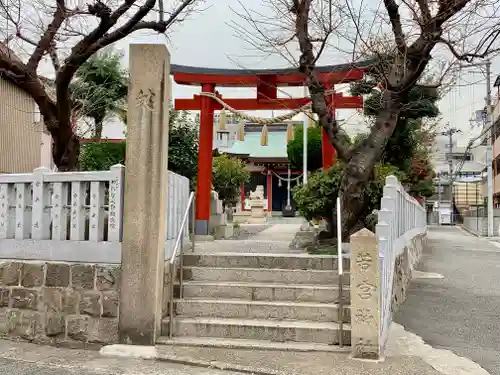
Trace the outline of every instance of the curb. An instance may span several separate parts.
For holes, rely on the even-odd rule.
[[[111,357],[134,358],[149,360],[154,360],[158,361],[204,368],[216,369],[226,371],[232,371],[246,374],[261,375],[285,375],[284,373],[270,369],[262,368],[256,368],[223,362],[201,360],[190,357],[183,357],[172,355],[161,354],[155,346],[142,346],[115,344],[102,347],[99,353],[103,356]]]
[[[459,225],[456,227],[460,228],[460,229],[468,234],[472,235],[476,237],[479,237],[479,235],[471,230],[467,228],[462,225]]]
[[[170,356],[161,355],[156,358],[157,361],[164,362],[193,366],[197,367],[214,369],[226,371],[231,371],[238,372],[246,374],[261,375],[283,375],[285,373],[269,369],[259,368],[253,368],[248,366],[244,366],[230,363],[214,361],[209,361],[199,360],[188,357],[184,357]]]

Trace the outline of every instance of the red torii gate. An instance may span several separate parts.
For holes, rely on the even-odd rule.
[[[304,86],[304,75],[295,68],[271,70],[213,69],[177,65],[173,64],[171,70],[175,82],[184,85],[196,85],[201,86],[201,92],[214,93],[232,108],[242,111],[265,110],[295,110],[310,102],[310,98],[278,98],[278,87],[289,86]],[[212,180],[212,151],[213,139],[214,111],[223,109],[222,105],[209,96],[195,95],[190,99],[175,99],[174,106],[175,110],[200,110],[200,126],[197,187],[196,196],[196,214],[195,233],[199,235],[207,235],[210,216],[210,199]],[[317,67],[318,77],[326,89],[333,88],[335,84],[352,82],[362,79],[367,66],[351,64]],[[339,109],[357,109],[362,108],[362,97],[345,96],[337,93],[328,96],[327,100],[332,111]],[[215,91],[216,86],[223,87],[257,87],[257,92],[256,98],[224,98]],[[323,167],[327,168],[333,165],[335,156],[335,151],[331,144],[325,131],[323,129],[322,144]]]

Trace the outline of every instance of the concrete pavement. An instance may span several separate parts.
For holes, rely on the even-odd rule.
[[[96,351],[75,350],[0,340],[0,374],[11,375],[242,375],[240,371],[227,371],[201,367],[188,366],[166,362],[119,357],[117,358],[100,356]],[[231,365],[236,364],[240,366],[254,369],[254,374],[285,375],[371,375],[441,375],[417,356],[392,356],[382,363],[359,362],[349,359],[348,354],[336,353],[302,353],[250,350],[233,350],[202,348],[176,348],[185,359],[194,354],[197,361],[223,361]],[[247,374],[253,373],[246,370]]]
[[[240,226],[237,230],[235,227],[234,233],[235,232],[234,236],[229,238],[231,240],[245,240],[249,238],[270,227],[272,225],[270,224],[255,224],[251,225],[247,224],[240,224]]]
[[[500,375],[500,248],[489,240],[469,235],[457,227],[430,227],[428,245],[417,268],[421,272],[415,274],[409,290],[407,300],[395,317],[395,321],[401,324],[408,330],[420,336],[429,344],[437,348],[447,349],[460,356],[468,358],[479,364],[492,375]]]
[[[275,224],[268,228],[260,232],[256,235],[251,238],[255,240],[266,241],[286,241],[291,242],[295,236],[296,232],[300,231],[300,228],[303,223],[299,222],[293,223],[285,223]]]
[[[412,283],[407,302],[395,319],[406,326],[407,330],[397,323],[392,325],[387,345],[385,361],[377,363],[351,360],[347,353],[294,352],[163,346],[159,348],[160,359],[174,361],[178,363],[124,358],[104,357],[93,351],[72,350],[0,340],[0,374],[25,375],[140,375],[236,375],[241,373],[238,368],[254,370],[256,374],[283,375],[384,375],[478,375],[499,374],[500,351],[499,313],[500,299],[499,278],[497,274],[500,268],[500,248],[486,240],[470,237],[456,228],[443,227],[430,229],[429,248],[425,251],[415,279]],[[268,251],[285,250],[286,237],[292,234],[292,227],[277,240],[278,248],[268,247],[277,232],[283,229],[275,225],[240,242],[238,251]],[[236,241],[227,241],[227,248],[218,250],[227,251],[236,245]],[[230,369],[230,371],[217,370],[213,367]],[[211,246],[221,244],[216,240]],[[186,366],[188,362],[198,366]],[[484,369],[468,358],[482,365]]]
[[[64,349],[46,346],[39,346],[32,344],[0,340],[0,375],[241,375],[241,373],[210,369],[163,362],[125,358],[112,358],[100,356],[98,351]]]
[[[196,242],[195,249],[195,253],[212,253],[216,252],[221,253],[300,253],[304,251],[300,250],[290,250],[289,245],[295,236],[296,232],[300,230],[302,223],[297,221],[297,222],[266,225],[242,224],[240,234],[228,240],[220,240],[201,242]]]
[[[311,352],[299,353],[279,351],[244,350],[205,348],[162,347],[160,358],[174,360],[176,356],[186,364],[191,358],[198,366],[189,366],[167,362],[118,357],[118,358],[100,356],[96,351],[75,350],[36,345],[27,343],[0,340],[0,374],[11,375],[240,375],[240,371],[224,371],[211,368],[217,366],[246,368],[245,373],[264,375],[360,375],[486,375],[482,370],[447,352],[437,351],[425,344],[418,338],[397,325],[392,325],[388,342],[385,361],[379,363],[350,360],[348,353],[325,353]]]

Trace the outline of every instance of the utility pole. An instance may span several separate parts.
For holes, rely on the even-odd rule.
[[[454,216],[453,193],[454,184],[453,163],[453,135],[457,133],[461,133],[461,130],[451,127],[445,131],[441,132],[441,135],[448,135],[448,157],[449,179],[450,201],[451,205],[450,224],[454,224]]]
[[[438,210],[438,225],[441,225],[441,186],[442,188],[441,181],[441,172],[438,172],[437,174],[438,186],[438,206],[437,204]]]
[[[486,132],[490,130],[487,139],[486,164],[487,164],[487,224],[488,222],[487,230],[488,236],[491,237],[494,235],[493,210],[493,167],[492,163],[493,155],[493,146],[495,134],[494,126],[492,126],[491,99],[491,61],[487,58],[484,62],[476,63],[464,66],[485,67],[486,85],[486,95],[485,99],[486,109],[486,113],[484,125]]]
[[[486,99],[485,97],[486,105],[486,119],[485,124],[487,129],[491,128],[490,136],[488,138],[487,155],[486,159],[487,167],[487,214],[488,232],[488,236],[492,237],[494,233],[493,200],[493,167],[492,163],[493,155],[493,146],[495,134],[493,127],[491,124],[492,120],[491,105],[491,61],[487,60],[485,63],[486,67]]]

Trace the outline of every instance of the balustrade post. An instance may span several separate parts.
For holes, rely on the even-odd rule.
[[[32,215],[32,222],[31,235],[33,240],[44,240],[50,238],[50,223],[45,212],[46,207],[49,202],[49,191],[44,180],[44,174],[49,173],[50,169],[43,167],[35,169],[33,173],[33,192]]]
[[[66,206],[68,202],[68,189],[69,185],[65,183],[59,182],[53,183],[52,204],[51,212],[52,228],[52,240],[67,240],[68,229],[67,225],[68,215],[65,205]]]
[[[0,183],[0,239],[14,238],[15,232],[15,227],[13,218],[11,214],[11,207],[15,198],[15,194],[14,185],[5,183]]]
[[[124,189],[125,166],[118,164],[110,168],[113,177],[109,184],[109,191],[108,224],[108,241],[117,243],[122,241],[123,233],[123,221]]]
[[[90,187],[90,202],[89,225],[89,241],[95,242],[99,242],[103,240],[104,236],[104,214],[105,192],[105,188],[104,184],[100,181],[92,181]]]
[[[77,181],[73,181],[71,184],[71,220],[70,239],[76,241],[83,241],[85,238],[85,213],[84,209],[86,189],[86,183]]]
[[[30,195],[29,185],[25,183],[16,183],[15,186],[16,195],[15,206],[16,204],[15,213],[15,239],[20,240],[28,238],[31,227],[31,217],[27,213],[27,208],[31,200]]]

